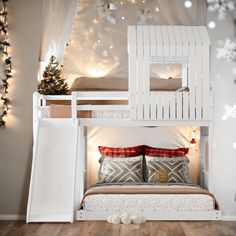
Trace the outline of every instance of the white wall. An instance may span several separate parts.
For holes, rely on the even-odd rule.
[[[41,8],[42,0],[12,0],[7,3],[9,6],[9,15],[10,37],[12,47],[11,51],[13,62],[14,75],[10,82],[9,95],[11,99],[11,110],[7,120],[7,128],[4,130],[0,130],[0,214],[25,214],[26,208],[31,163],[32,139],[32,94],[36,89],[37,64],[40,40],[39,36],[41,24]],[[221,118],[223,114],[225,104],[232,105],[236,103],[236,86],[233,82],[232,68],[236,66],[235,64],[222,61],[215,60],[216,49],[215,40],[225,38],[225,36],[233,36],[233,30],[232,19],[221,23],[217,22],[218,25],[216,29],[210,31],[210,35],[213,42],[212,47],[212,54],[211,67],[213,83],[214,99],[214,148],[213,152],[214,158],[214,188],[221,207],[226,215],[236,215],[236,202],[234,201],[236,189],[236,149],[233,148],[231,143],[236,142],[236,119],[231,119],[224,121]]]
[[[233,68],[236,68],[236,63],[227,63],[226,60],[217,60],[216,57],[217,50],[215,49],[218,47],[217,42],[219,40],[223,40],[227,37],[235,40],[234,35],[233,16],[229,15],[225,21],[217,21],[216,14],[208,14],[208,20],[215,20],[217,25],[215,29],[209,31],[212,44],[211,49],[211,75],[213,84],[214,102],[214,114],[213,116],[214,126],[213,144],[214,142],[213,153],[213,168],[214,182],[213,184],[214,192],[224,213],[228,216],[236,216],[236,163],[236,149],[233,148],[233,143],[236,142],[236,119],[230,118],[224,121],[222,117],[224,113],[224,105],[231,105],[236,104],[236,85],[234,82],[234,77],[232,72]]]
[[[7,2],[9,15],[9,33],[11,46],[10,53],[12,57],[13,71],[13,78],[9,79],[9,97],[11,100],[11,109],[9,114],[6,119],[7,123],[7,127],[0,131],[0,214],[24,214],[26,210],[26,206],[28,195],[29,178],[30,174],[32,153],[32,93],[37,89],[37,79],[38,57],[40,40],[41,14],[41,0],[12,0]]]

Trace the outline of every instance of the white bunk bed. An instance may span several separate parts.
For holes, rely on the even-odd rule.
[[[34,151],[27,214],[27,222],[54,221],[92,220],[105,220],[107,216],[115,212],[101,211],[101,209],[93,211],[78,209],[85,193],[85,173],[86,145],[85,130],[89,126],[201,126],[201,185],[214,192],[212,184],[212,153],[211,149],[212,143],[211,139],[212,127],[211,119],[212,107],[212,96],[209,75],[209,40],[206,28],[202,26],[128,26],[129,81],[129,91],[95,91],[91,92],[77,91],[65,96],[46,96],[35,93],[33,98]],[[189,87],[188,91],[160,91],[150,91],[150,67],[152,63],[166,64],[177,63],[182,65],[182,87]],[[217,210],[182,211],[176,210],[163,212],[153,211],[137,211],[131,210],[136,213],[141,213],[149,220],[221,220],[221,212]],[[50,118],[47,113],[47,103],[54,100],[70,101],[71,118]],[[125,101],[127,104],[101,105],[90,105],[88,101],[114,100]],[[77,111],[91,111],[93,115],[88,118],[79,118]],[[86,104],[79,103],[86,100]],[[68,153],[67,158],[64,153]]]

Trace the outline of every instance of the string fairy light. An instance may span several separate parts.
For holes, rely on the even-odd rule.
[[[12,67],[11,58],[8,53],[8,48],[10,45],[8,41],[8,32],[7,15],[8,13],[6,8],[6,4],[7,0],[0,0],[0,5],[1,3],[0,10],[0,37],[1,35],[0,44],[0,52],[1,56],[0,63],[2,63],[1,67],[0,76],[0,127],[4,127],[6,123],[5,119],[4,119],[8,113],[9,107],[8,90],[9,82],[8,84],[8,79],[12,77],[11,73],[12,71]]]

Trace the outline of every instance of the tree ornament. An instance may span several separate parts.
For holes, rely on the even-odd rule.
[[[224,20],[228,14],[229,12],[234,11],[235,7],[235,1],[233,0],[207,0],[207,6],[209,11],[217,11],[217,16],[219,20]]]
[[[116,19],[114,13],[117,8],[116,4],[114,2],[107,0],[97,0],[96,3],[97,10],[97,14],[95,21],[98,22],[98,20],[97,18],[100,18],[107,21],[108,22],[112,24],[116,24]]]
[[[148,22],[152,17],[151,10],[149,8],[145,7],[144,8],[138,11],[137,10],[137,14],[139,18],[138,25],[144,25],[148,23]]]
[[[219,41],[218,44],[222,47],[218,48],[217,49],[217,53],[216,58],[219,59],[225,59],[229,62],[233,62],[232,61],[236,62],[236,42],[231,40],[228,38],[226,38],[225,41]]]
[[[48,65],[43,73],[43,79],[39,82],[38,87],[38,91],[40,94],[49,95],[64,95],[68,94],[68,90],[69,91],[67,82],[65,82],[65,80],[61,78],[61,70],[59,67],[59,63],[56,59],[55,56],[51,56],[50,61]]]
[[[222,117],[222,120],[227,120],[229,118],[236,118],[236,103],[235,105],[229,106],[230,105],[225,105],[224,108],[225,109],[224,114]]]

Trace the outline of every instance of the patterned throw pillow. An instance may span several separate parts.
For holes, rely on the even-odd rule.
[[[144,154],[148,156],[163,157],[175,157],[186,156],[187,152],[188,154],[189,149],[187,148],[168,149],[164,148],[157,148],[146,146],[144,146]]]
[[[122,148],[111,148],[113,147],[100,146],[98,147],[101,155],[103,156],[116,157],[133,157],[141,155],[143,155],[143,145],[139,145],[139,146],[128,147]]]
[[[147,170],[147,176],[148,182],[169,183],[191,183],[191,178],[189,173],[188,164],[189,161],[187,157],[166,158],[160,157],[155,157],[145,156],[146,160]]]
[[[98,179],[98,183],[104,183],[125,182],[142,182],[143,180],[142,165],[143,156],[136,156],[138,157],[121,158],[117,158],[105,157],[102,162],[99,172]]]

